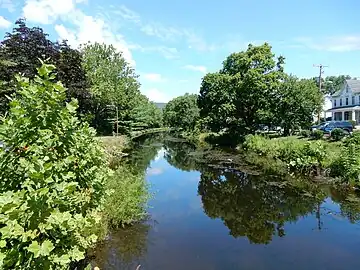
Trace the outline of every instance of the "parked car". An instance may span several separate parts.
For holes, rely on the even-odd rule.
[[[331,134],[331,131],[336,128],[339,128],[343,130],[345,132],[343,133],[351,134],[353,131],[353,126],[351,122],[347,121],[330,121],[319,125],[319,126],[315,128],[321,130],[325,133]]]

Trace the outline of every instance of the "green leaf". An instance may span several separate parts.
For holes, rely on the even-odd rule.
[[[0,248],[4,248],[6,246],[7,242],[5,240],[1,240],[0,243]]]
[[[60,257],[55,259],[55,262],[61,265],[66,265],[70,263],[71,262],[70,257],[69,255],[65,254]]]
[[[69,254],[74,261],[79,261],[85,258],[84,253],[85,252],[81,252],[78,248],[79,247],[76,247],[72,249],[69,253]]]
[[[32,241],[31,245],[26,249],[34,254],[34,258],[38,258],[40,255],[40,246],[37,241]]]
[[[54,249],[54,246],[51,241],[47,240],[46,240],[42,243],[41,248],[41,252],[40,250],[41,255],[46,256],[48,256],[53,249]]]

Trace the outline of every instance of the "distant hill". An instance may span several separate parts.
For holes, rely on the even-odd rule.
[[[168,103],[156,103],[155,101],[155,104],[158,108],[163,109],[166,105]]]

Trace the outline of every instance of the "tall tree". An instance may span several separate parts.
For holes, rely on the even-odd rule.
[[[133,130],[137,129],[156,128],[162,126],[162,113],[161,109],[156,106],[155,103],[149,101],[147,97],[143,95],[139,95],[138,104],[132,109],[130,119],[130,128]]]
[[[45,60],[53,64],[58,67],[58,72],[57,79],[61,80],[64,85],[67,89],[67,98],[68,102],[73,96],[79,100],[79,112],[86,113],[89,108],[89,93],[87,90],[87,83],[85,73],[81,66],[82,58],[80,52],[69,47],[66,42],[61,43],[53,42],[48,38],[48,34],[44,33],[43,29],[37,27],[29,28],[24,19],[20,19],[15,22],[15,27],[11,33],[7,33],[0,45],[0,79],[3,83],[0,93],[0,100],[2,101],[0,114],[7,110],[8,98],[6,97],[14,93],[16,88],[13,83],[14,75],[21,73],[27,77],[32,78],[36,75],[37,69],[41,64],[40,60]]]
[[[197,104],[197,100],[198,96],[194,94],[188,94],[188,93],[182,96],[177,97],[170,101],[165,107],[163,111],[164,123],[169,126],[179,128],[186,130],[193,130],[199,117],[199,110]]]
[[[134,69],[126,62],[121,52],[117,51],[115,47],[110,45],[96,43],[94,44],[87,44],[82,48],[83,56],[83,66],[91,85],[91,91],[94,101],[94,105],[93,109],[94,115],[93,124],[97,130],[107,134],[112,128],[109,122],[104,121],[105,119],[114,118],[114,110],[109,110],[109,106],[114,106],[118,108],[120,121],[127,121],[131,119],[131,111],[137,104],[141,94],[139,89],[140,85],[137,79],[138,77],[135,73]]]
[[[279,125],[284,128],[284,134],[289,135],[290,130],[301,127],[302,129],[307,127],[313,122],[313,116],[321,107],[323,103],[323,95],[313,80],[305,79],[300,80],[293,76],[288,76],[283,82],[276,92],[276,94],[273,99],[274,119],[275,124]]]
[[[207,74],[203,79],[200,91],[200,96],[198,100],[200,111],[200,116],[206,120],[210,129],[216,132],[223,130],[233,134],[245,134],[254,132],[259,124],[262,123],[267,116],[270,109],[270,100],[273,96],[274,91],[278,88],[284,75],[283,69],[284,57],[277,57],[272,53],[270,44],[266,43],[260,46],[249,45],[246,51],[231,54],[223,63],[223,68],[217,73]]]

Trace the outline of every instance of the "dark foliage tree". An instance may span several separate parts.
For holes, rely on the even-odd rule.
[[[70,48],[66,42],[60,43],[51,41],[46,33],[41,28],[37,27],[28,28],[24,19],[20,19],[15,22],[15,27],[11,33],[7,33],[0,45],[0,80],[2,84],[0,91],[1,110],[0,113],[7,111],[9,101],[7,97],[15,93],[14,76],[20,73],[27,77],[32,78],[36,75],[37,69],[41,64],[40,60],[44,60],[57,66],[58,72],[57,79],[61,80],[64,85],[67,89],[67,99],[68,101],[73,97],[78,99],[80,113],[87,113],[89,110],[89,95],[85,73],[81,66],[82,58],[80,52],[74,49]]]

